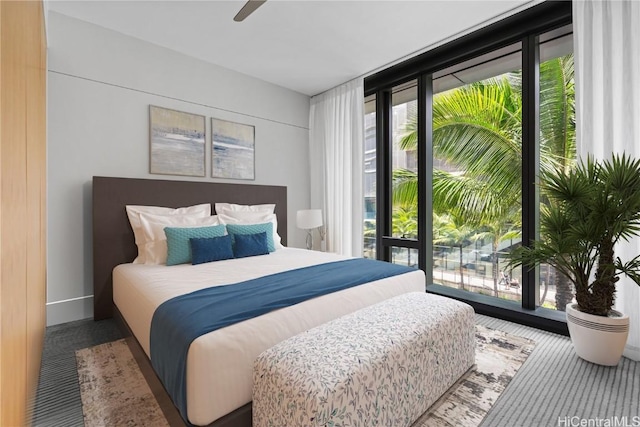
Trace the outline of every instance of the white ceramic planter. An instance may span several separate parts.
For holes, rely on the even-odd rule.
[[[629,317],[613,310],[611,316],[607,317],[591,315],[577,310],[577,304],[570,304],[566,306],[567,323],[572,342],[577,355],[583,359],[596,364],[608,366],[613,366],[617,365],[622,355],[627,340],[629,328]]]

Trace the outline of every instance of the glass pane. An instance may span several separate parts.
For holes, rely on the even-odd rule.
[[[373,94],[365,99],[365,111],[364,124],[365,128],[364,167],[364,190],[363,247],[363,256],[367,258],[376,259],[376,98]]]
[[[391,150],[392,172],[392,201],[393,205],[392,216],[392,237],[417,239],[417,149],[416,126],[417,100],[417,84],[415,80],[408,83],[395,87],[392,93],[392,145]]]
[[[539,114],[540,126],[540,166],[542,170],[570,169],[575,165],[576,153],[574,72],[573,45],[571,26],[540,35],[540,56],[540,110]],[[567,303],[571,303],[574,297],[571,281],[546,263],[539,268],[538,304],[544,307],[563,311]],[[550,201],[543,192],[539,197],[542,210]]]
[[[391,263],[412,267],[418,269],[418,250],[409,248],[401,247],[391,247]]]
[[[507,259],[510,250],[520,244],[521,238],[522,93],[521,88],[521,44],[517,43],[446,69],[434,74],[433,122],[433,246],[433,281],[442,285],[520,302],[522,277],[520,269],[506,269]]]

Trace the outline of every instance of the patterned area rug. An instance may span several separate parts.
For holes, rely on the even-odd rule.
[[[151,390],[148,385],[124,339],[115,341],[76,351],[76,355],[85,427],[128,426],[156,426],[160,427],[169,426]]]
[[[78,350],[76,354],[84,417],[86,427],[111,426],[168,426],[165,419],[124,339],[89,348]],[[528,339],[476,325],[476,365],[468,372],[419,419],[411,427],[477,427],[534,348],[535,343]]]
[[[474,427],[479,425],[534,348],[535,344],[532,340],[481,326],[476,324],[476,365],[469,371],[453,386],[422,416],[411,427],[442,427],[446,426],[457,427]]]

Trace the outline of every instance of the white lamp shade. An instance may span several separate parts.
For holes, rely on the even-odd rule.
[[[323,225],[322,214],[321,209],[313,209],[309,210],[301,210],[297,211],[297,227],[301,229],[311,229],[319,227]]]

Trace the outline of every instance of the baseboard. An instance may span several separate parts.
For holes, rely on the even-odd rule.
[[[50,326],[93,317],[93,295],[88,296],[52,302],[47,303],[46,306],[47,326]]]

